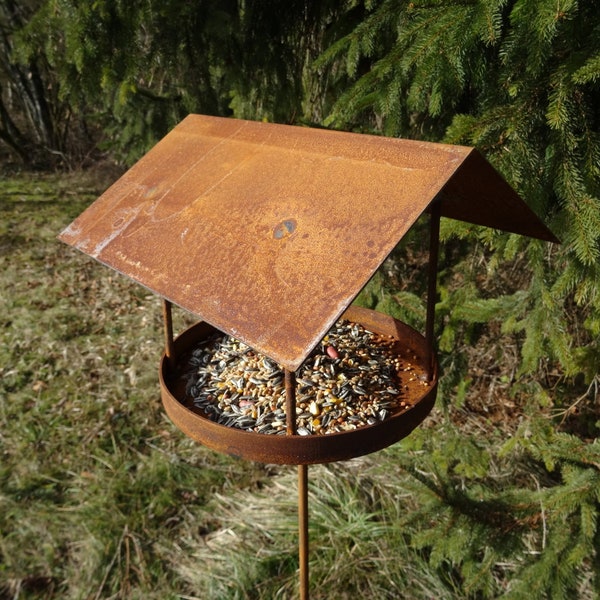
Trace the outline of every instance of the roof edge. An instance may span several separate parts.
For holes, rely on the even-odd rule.
[[[553,243],[560,243],[560,241],[538,216],[507,182],[503,177],[483,156],[477,149],[473,148],[440,191],[441,211],[442,216],[530,237]],[[469,202],[468,198],[480,198],[475,207]]]

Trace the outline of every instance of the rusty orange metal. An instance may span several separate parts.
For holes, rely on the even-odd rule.
[[[189,437],[218,452],[265,463],[301,465],[344,460],[374,452],[393,444],[406,436],[425,419],[434,405],[438,379],[438,362],[434,359],[430,384],[407,393],[406,400],[410,407],[407,411],[400,409],[385,420],[373,425],[365,426],[352,431],[320,435],[301,436],[293,434],[283,435],[269,435],[245,431],[221,425],[212,421],[200,410],[194,407],[192,400],[186,394],[185,362],[179,360],[175,369],[171,368],[168,356],[164,353],[159,371],[162,401],[168,415],[175,425]],[[408,326],[386,315],[352,305],[344,314],[344,318],[361,324],[371,331],[395,338],[408,357],[424,371],[430,367],[429,349],[424,337]],[[214,333],[215,329],[206,323],[198,323],[181,334],[174,342],[175,355],[181,358],[199,342]]]
[[[484,159],[472,148],[214,117],[191,115],[178,125],[62,233],[61,239],[266,355],[291,371],[296,370],[331,326],[345,310],[403,236],[436,197],[440,202],[441,215],[555,241],[554,236]]]

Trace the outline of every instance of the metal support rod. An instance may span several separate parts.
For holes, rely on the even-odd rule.
[[[429,362],[427,367],[429,380],[433,379],[433,368],[435,348],[434,338],[435,308],[437,297],[437,276],[439,253],[439,240],[440,224],[441,202],[438,200],[432,203],[430,207],[430,225],[428,282],[426,324],[426,332],[425,337],[429,355]]]
[[[296,381],[295,372],[284,369],[285,388],[286,396],[286,431],[287,435],[296,435]]]
[[[167,358],[170,371],[173,371],[175,367],[175,358],[173,333],[172,314],[172,305],[170,301],[163,299],[163,315],[164,327],[165,349],[165,354]]]
[[[308,508],[308,465],[298,465],[298,510],[299,532],[299,558],[300,580],[300,600],[309,600],[309,567],[308,563],[309,547],[309,531]]]
[[[299,576],[300,600],[309,600],[308,549],[309,544],[308,523],[308,466],[303,464],[298,466],[298,517],[299,539]],[[296,379],[295,372],[284,369],[284,377],[286,397],[286,431],[287,435],[296,435]]]

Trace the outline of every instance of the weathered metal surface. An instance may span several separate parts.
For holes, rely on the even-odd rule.
[[[200,410],[195,408],[185,392],[184,364],[180,362],[173,373],[169,366],[168,356],[163,355],[159,370],[162,401],[169,416],[176,426],[191,438],[216,451],[265,463],[298,465],[329,462],[348,459],[380,450],[403,438],[419,425],[431,410],[435,401],[438,377],[437,360],[433,359],[433,369],[429,386],[420,388],[405,399],[411,408],[403,411],[399,410],[383,421],[348,432],[306,436],[296,435],[269,435],[250,432],[218,424],[206,418]],[[361,324],[370,331],[392,336],[402,342],[402,346],[418,357],[414,364],[420,364],[424,369],[429,366],[429,350],[424,337],[406,325],[386,315],[362,308],[351,306],[343,316]],[[205,338],[216,330],[206,323],[199,323],[180,335],[174,342],[176,356],[181,357],[200,340]]]
[[[285,369],[284,374],[286,401],[286,430],[288,435],[296,435],[296,381],[295,372]]]
[[[292,371],[297,368],[371,277],[397,243],[438,194],[442,197],[442,214],[549,239],[551,234],[487,163],[470,148],[288,126],[193,115],[183,121],[81,215],[60,235],[61,239],[258,350]]]
[[[483,157],[477,150],[471,150],[457,171],[443,187],[439,196],[442,216],[492,228],[536,238],[555,243],[560,242],[512,188]]]
[[[308,465],[298,465],[298,515],[299,547],[299,596],[300,600],[308,600],[309,596],[309,525],[308,502]]]

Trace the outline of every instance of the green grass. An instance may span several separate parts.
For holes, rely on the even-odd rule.
[[[102,186],[83,176],[42,176],[5,181],[0,199],[2,222],[0,253],[2,284],[0,294],[0,405],[2,462],[0,469],[0,598],[71,598],[75,599],[136,598],[268,599],[294,597],[298,583],[295,469],[265,467],[214,454],[187,439],[167,420],[159,400],[157,366],[163,343],[160,300],[143,289],[59,242],[55,236],[102,191]],[[416,597],[444,597],[444,588],[419,553],[411,553],[398,520],[406,505],[398,502],[399,484],[377,474],[378,459],[364,459],[329,467],[310,467],[311,591],[312,598],[400,597],[403,589],[413,589]],[[185,327],[193,319],[176,311],[176,330]]]
[[[0,598],[178,598],[179,578],[160,548],[170,547],[179,534],[185,517],[224,486],[254,487],[264,468],[214,454],[187,440],[166,418],[160,404],[157,371],[162,345],[162,326],[159,300],[148,292],[57,241],[56,235],[102,191],[98,183],[83,176],[31,176],[4,181],[0,193],[1,228],[0,233],[0,453]],[[188,319],[182,317],[176,327],[184,327]]]
[[[0,190],[0,579],[0,600],[85,600],[132,599],[273,600],[298,596],[296,469],[257,465],[214,453],[189,440],[169,422],[160,403],[157,369],[163,343],[160,300],[139,286],[57,241],[56,235],[107,186],[88,173],[67,175],[28,175],[3,180]],[[581,467],[582,481],[566,471],[573,481],[563,494],[561,473],[548,468],[527,453],[535,436],[516,399],[505,394],[503,364],[482,382],[472,375],[465,402],[453,403],[443,397],[438,410],[404,442],[369,457],[309,469],[310,552],[310,590],[312,599],[413,599],[495,598],[526,585],[523,578],[546,559],[547,550],[581,532],[582,548],[593,548],[595,497],[594,445]],[[579,598],[594,598],[593,552],[577,562],[575,546],[569,576],[575,578]],[[586,501],[562,511],[547,509],[573,497],[572,488]],[[195,319],[175,310],[175,331],[180,331]],[[475,370],[484,354],[479,347],[471,353]],[[486,349],[499,341],[483,336]],[[470,414],[468,406],[483,407]]]

